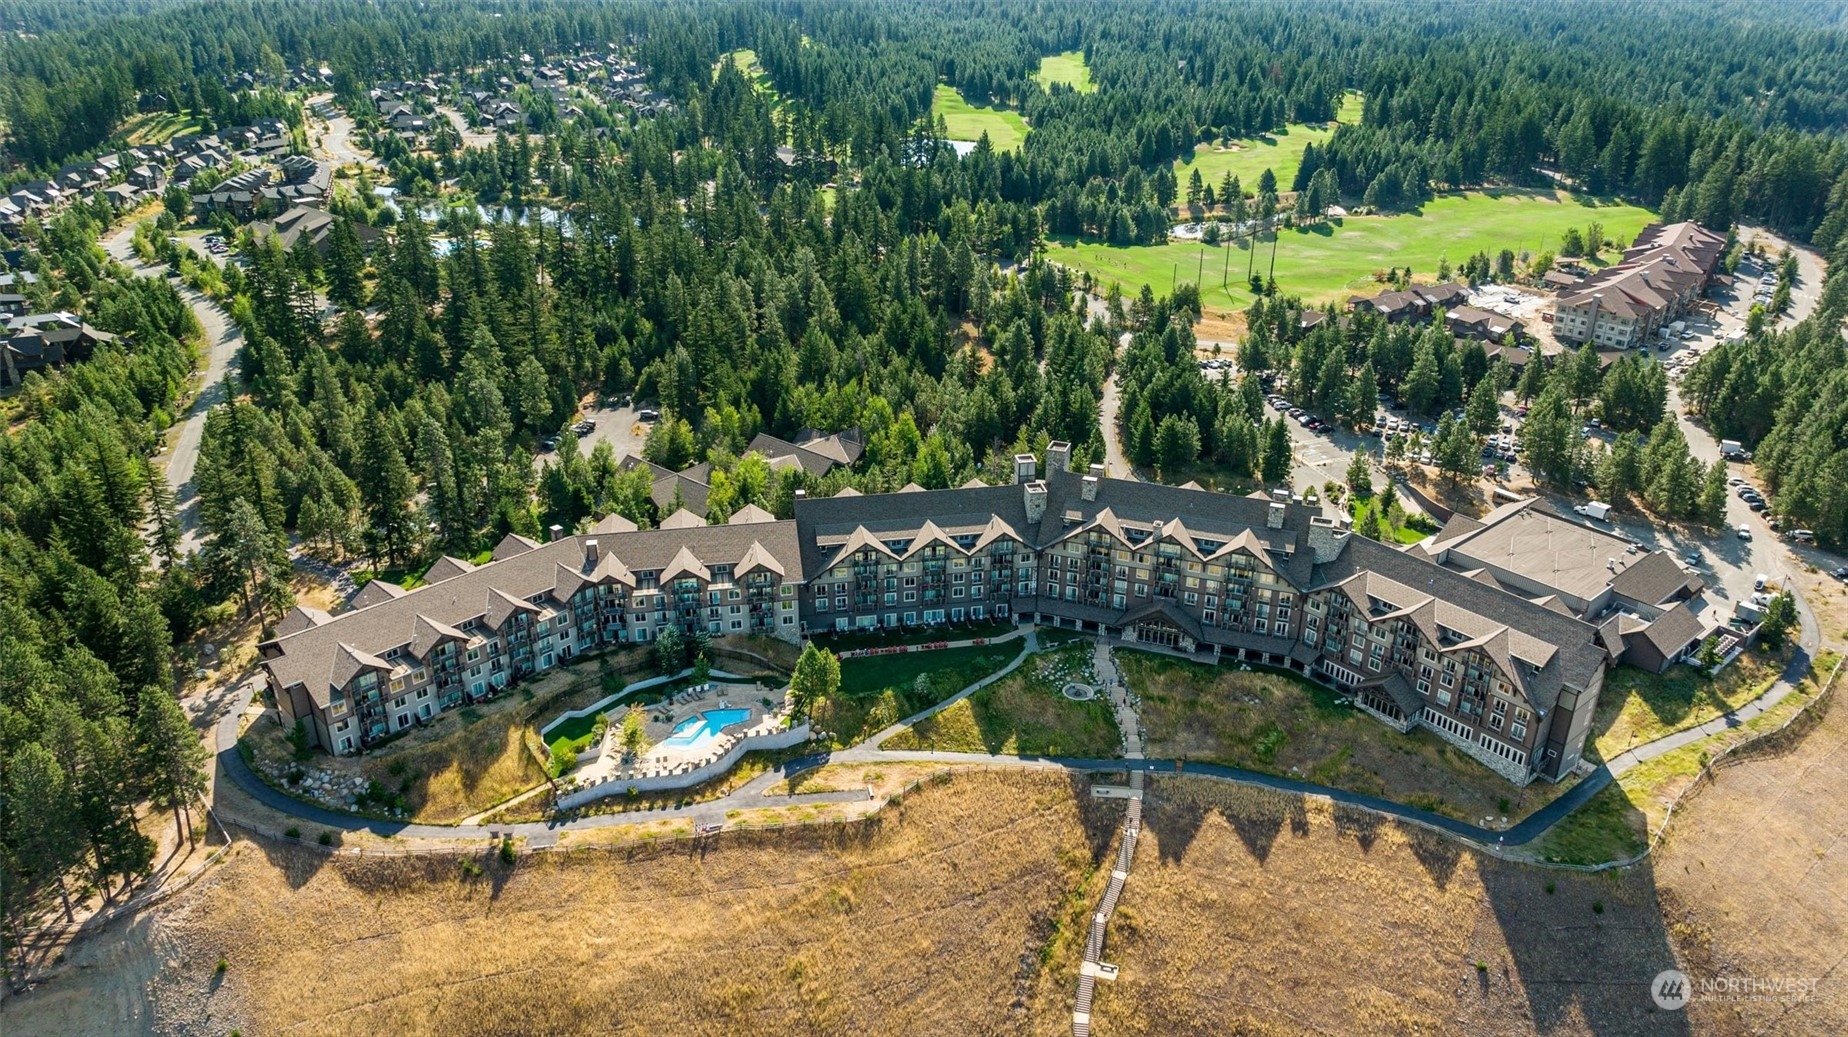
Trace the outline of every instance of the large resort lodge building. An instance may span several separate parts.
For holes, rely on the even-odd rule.
[[[259,650],[285,724],[301,720],[316,744],[343,755],[589,651],[649,642],[670,624],[687,633],[764,635],[796,642],[811,633],[1007,618],[1090,631],[1211,659],[1287,668],[1331,686],[1393,730],[1426,727],[1514,782],[1566,777],[1577,764],[1608,666],[1625,651],[1613,624],[1603,629],[1554,602],[1537,601],[1414,552],[1362,538],[1300,504],[1256,495],[1244,497],[1071,472],[1069,444],[1053,443],[1044,480],[1032,454],[1017,458],[1016,484],[797,499],[791,521],[748,507],[721,526],[682,512],[647,532],[614,515],[587,532],[542,544],[510,535],[480,568],[446,558],[415,591],[365,589],[339,617],[298,608]]]

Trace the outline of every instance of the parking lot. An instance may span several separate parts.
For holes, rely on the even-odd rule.
[[[591,397],[581,402],[579,415],[572,422],[588,421],[594,424],[593,430],[578,435],[580,454],[588,455],[600,443],[608,442],[618,462],[627,454],[641,455],[648,430],[652,427],[652,422],[642,420],[641,411],[648,408],[620,402],[620,397]],[[535,468],[555,457],[555,443],[549,448],[542,442],[541,449],[535,456]]]

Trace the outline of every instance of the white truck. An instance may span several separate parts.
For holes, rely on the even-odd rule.
[[[1748,461],[1752,459],[1752,454],[1744,449],[1742,443],[1736,440],[1724,439],[1719,444],[1722,458],[1728,460],[1741,460]]]
[[[1594,501],[1574,507],[1574,511],[1582,516],[1601,521],[1606,519],[1611,509],[1608,503]]]

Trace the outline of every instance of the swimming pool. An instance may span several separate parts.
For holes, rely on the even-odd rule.
[[[750,709],[719,709],[707,711],[682,721],[675,726],[669,737],[661,743],[663,747],[684,750],[699,749],[717,737],[723,728],[739,723],[749,718]]]

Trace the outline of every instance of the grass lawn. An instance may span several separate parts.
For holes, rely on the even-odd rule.
[[[1333,135],[1334,125],[1293,124],[1275,134],[1223,144],[1199,142],[1192,153],[1175,160],[1174,167],[1176,180],[1184,189],[1194,170],[1198,170],[1204,182],[1217,188],[1228,171],[1236,175],[1247,194],[1255,192],[1257,182],[1264,169],[1270,168],[1278,179],[1281,192],[1290,189],[1307,145],[1313,143],[1320,147]],[[1339,123],[1359,123],[1363,104],[1360,93],[1348,92],[1336,116]]]
[[[589,747],[591,732],[595,725],[598,714],[590,714],[585,716],[566,719],[544,736],[549,748],[565,741],[573,752],[580,752]],[[631,702],[645,706],[659,702],[692,685],[691,679],[683,679],[641,689],[631,700],[620,700],[603,708],[603,712],[610,715],[612,723],[619,723]]]
[[[1387,520],[1386,516],[1381,515],[1382,529],[1391,535],[1387,539],[1402,545],[1416,544],[1429,536],[1431,531],[1418,528],[1408,519],[1404,525],[1394,527]],[[1365,510],[1377,508],[1378,495],[1364,500],[1350,497],[1348,504],[1349,513],[1357,528]]]
[[[1592,864],[1628,858],[1642,851],[1664,822],[1669,806],[1717,753],[1738,742],[1779,727],[1820,692],[1820,680],[1833,670],[1838,656],[1822,652],[1803,681],[1771,710],[1738,726],[1636,765],[1551,829],[1534,844],[1536,854],[1546,860],[1582,864]]]
[[[815,707],[814,718],[817,729],[832,733],[835,747],[846,747],[891,724],[935,704],[1006,665],[1019,654],[1021,646],[1012,642],[1002,645],[969,647],[841,660],[841,690],[838,696]]]
[[[1068,51],[1060,54],[1042,57],[1039,68],[1033,79],[1049,92],[1054,83],[1062,83],[1081,93],[1095,92],[1097,88],[1092,79],[1083,54],[1079,51]]]
[[[426,584],[421,575],[431,567],[423,566],[414,573],[405,568],[389,568],[376,571],[365,569],[357,569],[352,574],[355,585],[362,588],[368,583],[374,580],[381,580],[399,585],[406,590],[414,590]]]
[[[122,131],[128,141],[135,145],[164,143],[183,133],[197,133],[201,126],[196,116],[178,115],[168,112],[156,112],[133,117],[124,126]]]
[[[977,141],[985,131],[996,151],[1014,151],[1020,148],[1029,129],[1019,113],[986,105],[972,105],[957,90],[945,84],[936,86],[932,115],[944,118],[947,138],[955,140]]]
[[[1355,216],[1310,227],[1284,230],[1276,248],[1276,279],[1281,292],[1315,303],[1344,299],[1350,293],[1375,289],[1374,273],[1409,265],[1417,278],[1434,279],[1441,258],[1458,265],[1476,252],[1506,249],[1537,251],[1557,245],[1566,229],[1600,221],[1607,234],[1628,241],[1653,217],[1647,210],[1620,203],[1603,203],[1565,193],[1513,190],[1443,194],[1412,213],[1387,216]],[[1168,294],[1176,281],[1205,280],[1202,301],[1207,308],[1246,308],[1253,299],[1245,280],[1251,242],[1216,247],[1189,242],[1123,247],[1066,238],[1053,241],[1047,255],[1053,260],[1094,275],[1103,286],[1115,282],[1131,297],[1146,283],[1160,295]],[[1258,240],[1255,269],[1261,276],[1269,274],[1273,239],[1267,235]],[[1219,287],[1223,272],[1228,287]]]
[[[1477,821],[1491,814],[1516,819],[1555,798],[1567,786],[1538,781],[1521,790],[1427,730],[1396,734],[1356,708],[1341,703],[1333,692],[1290,672],[1197,663],[1152,653],[1118,650],[1115,655],[1128,686],[1141,696],[1141,716],[1147,731],[1147,756],[1212,762],[1377,796],[1464,820]]]
[[[1592,743],[1587,755],[1598,760],[1608,760],[1635,744],[1647,742],[1681,729],[1704,723],[1764,693],[1779,677],[1793,650],[1787,646],[1784,650],[1768,654],[1752,649],[1711,679],[1693,666],[1676,665],[1663,675],[1650,674],[1633,667],[1615,668],[1608,674],[1593,721]]]
[[[884,748],[1110,758],[1120,751],[1121,741],[1108,700],[1073,701],[1063,696],[1061,689],[1070,680],[1089,682],[1093,649],[1088,642],[1078,642],[1037,656],[1018,671],[887,740]]]

